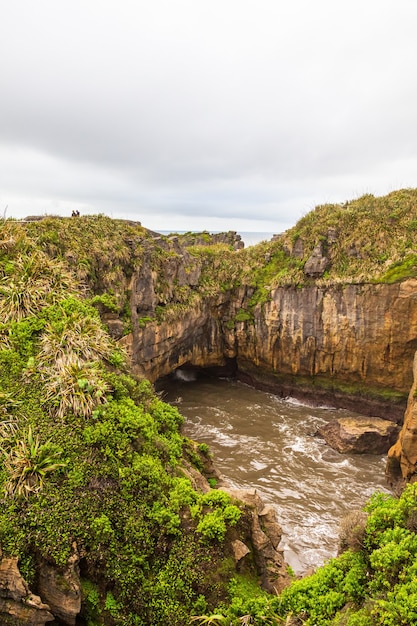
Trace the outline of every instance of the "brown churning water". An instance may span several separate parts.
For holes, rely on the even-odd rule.
[[[238,382],[221,379],[171,380],[164,384],[164,400],[177,406],[186,419],[184,434],[197,441],[206,443],[210,446],[217,468],[232,485],[239,488],[256,488],[267,502],[275,506],[284,534],[281,546],[287,561],[298,575],[336,555],[339,523],[345,514],[362,506],[374,491],[388,491],[384,476],[385,457],[365,455],[342,455],[332,450],[315,433],[320,426],[337,416],[352,414],[339,409],[307,406],[291,399],[283,399],[251,388]]]

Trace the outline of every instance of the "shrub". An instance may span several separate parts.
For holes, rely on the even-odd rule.
[[[60,261],[52,261],[40,251],[32,250],[29,254],[19,255],[13,260],[8,269],[0,278],[0,317],[5,323],[12,320],[19,321],[24,318],[37,313],[44,307],[59,301],[68,296],[68,294],[76,292],[75,282],[72,276]]]
[[[350,549],[353,551],[357,551],[363,548],[366,528],[367,514],[361,510],[356,510],[347,514],[341,521],[339,531],[339,550],[344,551]]]
[[[54,445],[49,441],[43,444],[40,443],[39,437],[33,435],[31,426],[21,439],[16,439],[15,444],[10,449],[4,460],[4,467],[7,473],[6,492],[8,496],[15,497],[25,497],[30,493],[38,492],[43,486],[46,475],[58,469],[66,466],[66,463],[60,460],[60,453]]]

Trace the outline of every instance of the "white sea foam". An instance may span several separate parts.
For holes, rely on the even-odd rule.
[[[192,382],[196,380],[197,379],[197,375],[196,371],[192,370],[188,370],[182,369],[178,368],[180,369],[175,370],[174,374],[174,378],[183,382]]]
[[[311,406],[311,405],[296,398],[294,397],[288,396],[284,398],[279,398],[280,402],[282,400],[286,403],[296,406],[302,406],[306,407]]]
[[[268,465],[267,463],[261,462],[258,460],[252,459],[249,464],[257,470],[262,470],[268,467]]]

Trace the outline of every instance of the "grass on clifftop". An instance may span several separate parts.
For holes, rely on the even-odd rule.
[[[245,251],[247,261],[244,280],[258,289],[257,300],[262,301],[262,289],[278,286],[303,285],[310,284],[314,281],[319,285],[375,282],[380,283],[392,283],[417,276],[417,189],[403,189],[379,198],[369,194],[343,204],[329,204],[318,206],[299,220],[297,224],[274,241],[260,244]],[[319,245],[322,255],[328,259],[328,266],[321,277],[312,279],[304,273],[305,264]]]

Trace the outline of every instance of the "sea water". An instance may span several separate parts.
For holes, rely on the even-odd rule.
[[[352,510],[361,508],[374,491],[388,491],[384,475],[386,458],[382,456],[341,454],[331,449],[317,433],[318,427],[335,418],[353,413],[331,407],[312,407],[290,398],[284,399],[252,388],[236,381],[209,379],[186,380],[172,379],[164,385],[163,399],[176,405],[186,419],[184,433],[190,438],[208,444],[213,454],[216,467],[233,487],[241,489],[256,488],[265,501],[275,507],[284,533],[281,545],[286,559],[297,574],[318,566],[337,554],[339,526],[343,517]]]

